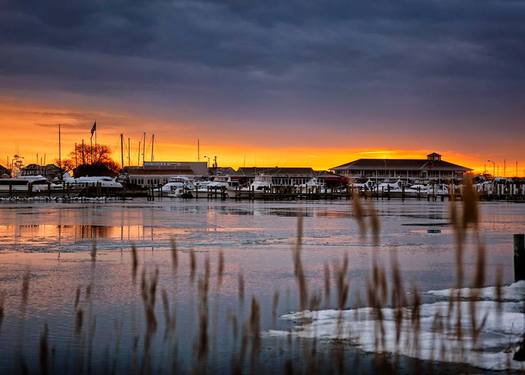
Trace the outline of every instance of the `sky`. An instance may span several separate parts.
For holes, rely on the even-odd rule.
[[[201,161],[216,156],[220,166],[311,166],[322,170],[362,157],[422,157],[436,150],[446,159],[481,171],[495,160],[502,175],[505,160],[507,175],[514,174],[516,161],[521,175],[525,172],[525,0],[374,0],[362,1],[334,0],[222,0],[90,0],[0,0],[0,165],[17,153],[23,155],[27,164],[45,156],[48,162],[58,157],[57,126],[62,125],[63,151],[66,155],[76,142],[89,141],[89,130],[96,119],[98,127],[97,142],[109,145],[120,161],[120,134],[131,141],[131,164],[137,164],[137,144],[146,131],[149,151],[153,132],[156,138],[154,156],[156,160],[197,160],[197,138],[201,142]]]

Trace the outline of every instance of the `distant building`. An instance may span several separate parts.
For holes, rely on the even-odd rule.
[[[128,166],[123,169],[123,174],[127,176],[128,182],[132,184],[144,187],[160,186],[166,184],[170,177],[179,176],[193,176],[195,177],[208,176],[208,169],[207,162],[145,162],[143,166]]]
[[[343,178],[333,173],[325,171],[316,171],[309,167],[242,167],[237,170],[236,179],[243,180],[248,183],[252,183],[256,176],[262,174],[267,176],[271,176],[273,186],[294,186],[304,184],[313,178],[317,178],[328,185],[338,185],[343,182]]]
[[[11,171],[7,168],[1,165],[0,166],[0,177],[10,177],[11,173]]]
[[[46,178],[51,181],[56,178],[60,178],[62,174],[62,170],[58,166],[54,164],[41,165],[35,164],[30,164],[20,170],[20,176],[42,176]]]
[[[235,175],[237,172],[231,167],[210,167],[208,168],[210,176],[211,175],[228,176]]]
[[[471,171],[472,169],[442,160],[441,155],[436,153],[431,153],[424,159],[360,159],[332,168],[334,172],[354,180],[359,179],[388,180],[398,179],[405,180],[426,180],[442,182],[453,180],[460,180],[464,174]]]

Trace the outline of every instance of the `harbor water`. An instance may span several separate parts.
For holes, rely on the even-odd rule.
[[[424,304],[439,301],[439,293],[429,292],[454,287],[456,280],[456,240],[449,215],[449,202],[383,200],[374,202],[380,225],[380,243],[375,244],[370,232],[362,234],[352,213],[352,201],[309,201],[295,202],[179,200],[163,198],[152,202],[142,200],[84,203],[0,203],[0,290],[2,294],[4,314],[0,329],[0,373],[8,373],[24,363],[31,369],[38,368],[40,344],[45,327],[55,363],[68,364],[68,372],[74,373],[78,358],[89,348],[93,370],[118,356],[115,371],[124,373],[141,363],[140,358],[151,347],[151,366],[157,371],[170,369],[175,357],[179,370],[189,372],[199,354],[195,344],[199,334],[200,282],[209,273],[210,284],[206,308],[209,313],[207,366],[214,371],[231,371],[232,347],[239,346],[241,332],[236,339],[231,316],[237,316],[239,333],[253,308],[254,298],[260,307],[261,359],[268,368],[280,368],[282,352],[286,345],[276,332],[287,332],[295,325],[284,314],[299,312],[299,293],[294,268],[293,249],[297,246],[299,217],[303,227],[301,258],[309,291],[323,291],[325,287],[325,266],[334,269],[347,257],[349,294],[346,309],[360,303],[366,307],[366,290],[374,258],[388,270],[394,259],[398,262],[405,290],[419,290]],[[481,202],[479,232],[486,251],[486,286],[496,285],[496,275],[501,274],[503,285],[513,284],[513,233],[525,233],[525,204],[505,202]],[[146,323],[140,284],[154,277],[156,270],[159,276],[154,310],[158,324],[147,345],[141,341]],[[477,239],[467,235],[464,252],[464,286],[470,287],[476,270]],[[161,299],[165,293],[172,313],[177,315],[173,337],[166,337],[165,308]],[[337,292],[321,300],[319,310],[337,309]],[[136,248],[138,264],[134,272],[132,248]],[[77,312],[81,309],[84,318],[79,332]],[[177,268],[173,262],[173,246],[177,248]],[[23,289],[24,278],[28,281],[27,292]],[[224,272],[220,271],[221,257],[224,261]]]

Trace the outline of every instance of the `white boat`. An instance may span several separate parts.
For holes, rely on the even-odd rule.
[[[211,182],[210,180],[200,180],[194,182],[195,189],[196,189],[198,193],[205,193],[208,191],[208,187]]]
[[[360,191],[373,191],[375,187],[375,183],[370,179],[369,178],[366,182],[362,183],[351,182],[349,185],[351,188],[357,189]]]
[[[321,192],[325,192],[325,184],[315,177],[313,177],[305,183],[303,184],[297,185],[297,189],[298,188],[300,192],[312,190]]]
[[[402,184],[400,180],[397,180],[397,181],[393,183],[389,182],[385,182],[381,183],[377,186],[377,190],[380,192],[401,192],[402,190]]]
[[[475,188],[479,194],[486,194],[490,195],[494,193],[495,191],[495,185],[493,181],[483,181],[483,182],[476,184],[475,183]]]
[[[57,190],[61,190],[63,187],[61,184],[51,183],[44,177],[40,175],[32,176],[20,176],[20,175],[15,178],[0,179],[0,191],[17,191],[21,191],[28,192],[31,188],[31,191],[36,193],[40,192]]]
[[[226,190],[228,197],[235,198],[239,196],[252,196],[252,192],[256,196],[261,196],[266,193],[271,191],[272,185],[272,177],[263,174],[255,176],[253,181],[249,186],[241,187],[238,182],[227,187]]]
[[[171,197],[192,197],[195,186],[190,178],[183,176],[179,176],[175,177],[171,177],[166,184],[161,187],[162,194]]]
[[[260,174],[255,177],[253,182],[250,185],[249,189],[250,191],[259,192],[263,192],[270,191],[272,187],[272,178],[273,177],[262,174]]]
[[[240,185],[237,181],[233,181],[230,176],[216,176],[213,180],[207,184],[206,188],[210,190],[218,190],[225,191],[229,188],[236,188]]]
[[[119,189],[123,188],[123,185],[114,178],[106,176],[87,176],[75,178],[71,177],[68,172],[63,175],[63,179],[65,183],[70,185],[82,187],[99,186],[102,188]]]
[[[428,186],[427,194],[428,194],[436,196],[448,196],[449,194],[449,190],[447,185],[443,184],[433,184]]]

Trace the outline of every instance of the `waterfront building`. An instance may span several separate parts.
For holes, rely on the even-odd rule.
[[[144,162],[144,166],[128,166],[123,169],[123,174],[127,179],[130,184],[137,185],[143,187],[154,187],[161,186],[167,183],[170,177],[181,176],[188,176],[197,177],[208,176],[208,169],[207,162],[165,161],[156,161],[154,162]]]
[[[439,153],[431,153],[424,159],[359,159],[330,169],[336,173],[354,180],[362,180],[366,179],[379,180],[399,180],[422,181],[447,182],[455,180],[460,181],[464,174],[472,171],[472,169],[445,161]]]
[[[309,167],[240,167],[236,174],[236,179],[241,180],[241,182],[250,183],[254,180],[257,175],[263,175],[271,177],[273,187],[274,186],[296,186],[305,184],[313,178],[317,178],[321,182],[327,185],[341,185],[344,181],[343,177],[328,171],[316,171]]]

